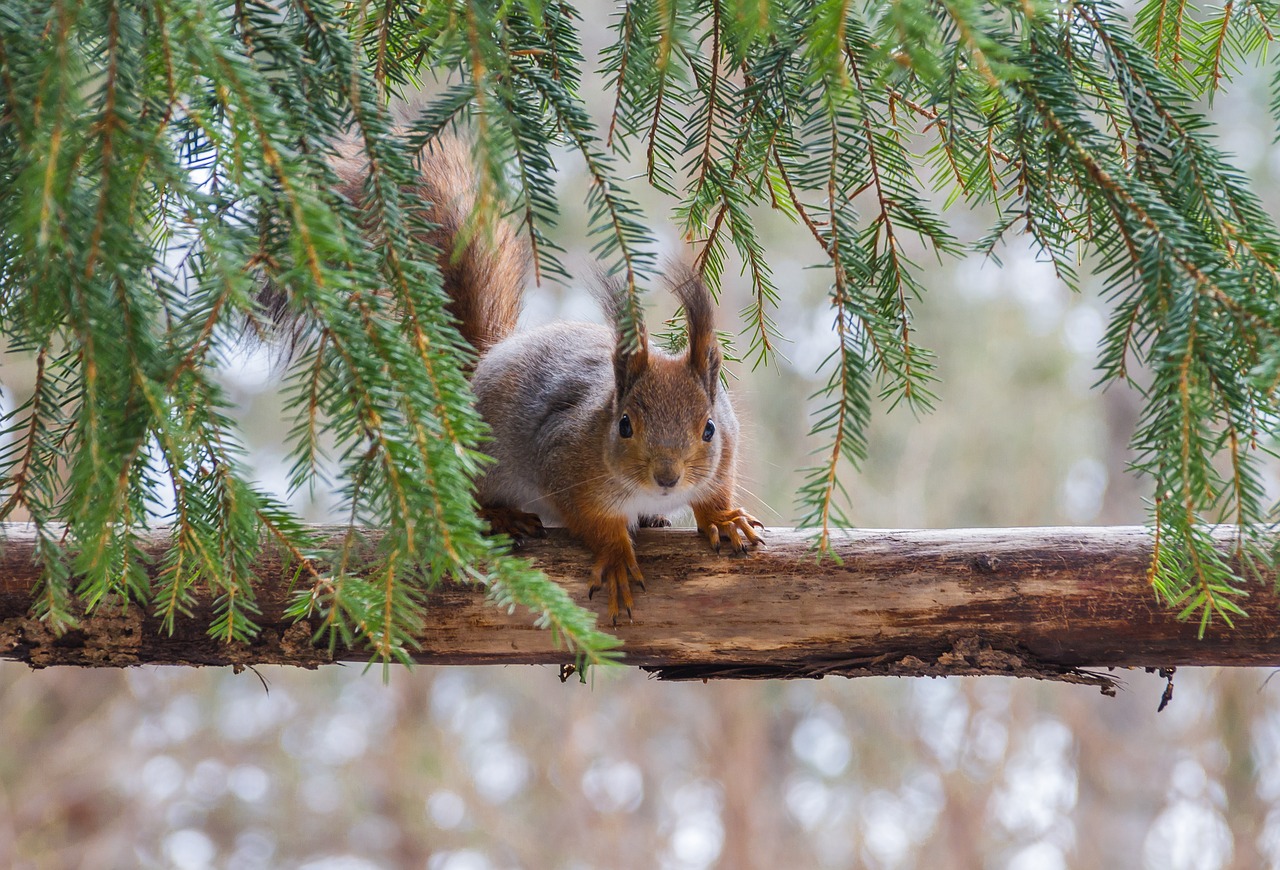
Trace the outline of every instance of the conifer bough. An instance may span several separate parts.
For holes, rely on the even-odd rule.
[[[1127,381],[1142,368],[1145,410],[1132,444],[1153,496],[1151,582],[1161,599],[1202,633],[1217,619],[1233,625],[1246,587],[1272,584],[1269,504],[1258,465],[1277,435],[1276,383],[1280,382],[1280,236],[1241,175],[1214,149],[1193,99],[1222,88],[1235,68],[1258,58],[1275,30],[1275,2],[1236,2],[1206,16],[1171,0],[1146,0],[1132,25],[1110,2],[636,0],[617,9],[600,66],[615,101],[603,118],[585,110],[579,20],[573,4],[535,0],[359,4],[182,0],[12,0],[0,5],[0,332],[11,351],[34,359],[35,383],[28,401],[5,412],[0,460],[0,517],[33,522],[34,614],[60,632],[105,601],[133,600],[166,632],[207,599],[210,637],[240,644],[256,636],[263,614],[252,566],[267,538],[293,565],[289,615],[317,623],[330,642],[401,660],[421,633],[428,591],[446,577],[484,584],[500,603],[530,608],[572,652],[598,662],[612,643],[558,586],[484,537],[469,493],[484,435],[462,373],[468,352],[445,314],[439,276],[410,195],[415,149],[456,122],[466,125],[482,173],[481,204],[507,202],[533,240],[541,276],[564,275],[550,229],[558,213],[553,156],[567,148],[586,163],[591,234],[600,260],[628,286],[631,318],[655,267],[651,222],[632,197],[640,183],[671,193],[709,284],[740,263],[756,294],[744,321],[751,362],[770,364],[778,338],[772,312],[784,304],[750,214],[771,206],[800,223],[812,241],[810,260],[827,268],[836,351],[826,363],[812,431],[823,443],[800,495],[799,514],[826,550],[840,525],[843,465],[862,461],[874,396],[927,410],[932,361],[911,330],[913,305],[928,304],[914,256],[986,250],[1025,234],[1073,288],[1082,262],[1103,282],[1114,312],[1099,357],[1101,381]],[[257,290],[269,280],[302,327],[289,369],[291,488],[338,487],[353,531],[332,548],[250,477],[214,362],[264,320]],[[340,138],[352,139],[371,160],[364,209],[340,200],[328,158]],[[994,216],[989,234],[974,243],[957,239],[931,203],[963,201]],[[433,94],[404,130],[388,104],[421,79]],[[371,570],[350,571],[362,528],[381,529]],[[172,545],[156,556],[146,549],[150,528],[173,526]],[[1214,546],[1211,525],[1226,520],[1237,530],[1228,553]]]

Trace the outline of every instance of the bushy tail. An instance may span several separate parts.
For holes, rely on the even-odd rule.
[[[480,354],[513,332],[522,306],[523,291],[530,264],[530,248],[509,222],[498,215],[485,224],[477,220],[478,185],[468,144],[458,138],[440,138],[425,151],[420,163],[421,199],[432,204],[428,217],[438,227],[430,240],[442,252],[440,263],[446,290],[452,301],[450,310],[459,321],[462,334]],[[499,204],[489,203],[490,210],[502,208]]]
[[[418,168],[418,181],[412,193],[420,199],[428,220],[436,226],[427,240],[441,251],[439,263],[446,292],[450,298],[449,311],[457,319],[462,336],[481,354],[513,332],[522,306],[523,288],[530,266],[530,248],[508,221],[496,216],[486,223],[477,219],[478,184],[468,145],[458,138],[444,137],[433,142],[422,154]],[[343,193],[354,201],[359,201],[359,187],[343,166],[340,172],[344,180]]]

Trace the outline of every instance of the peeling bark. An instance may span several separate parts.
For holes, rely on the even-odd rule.
[[[714,554],[689,530],[641,530],[637,547],[647,591],[637,593],[634,622],[616,626],[628,663],[667,679],[765,678],[880,675],[923,676],[1002,674],[1090,683],[1111,690],[1114,679],[1098,669],[1190,665],[1280,665],[1280,609],[1273,583],[1253,587],[1246,604],[1251,615],[1233,630],[1215,624],[1204,639],[1156,601],[1147,581],[1151,539],[1141,527],[1101,528],[850,531],[835,538],[836,558],[816,559],[806,532],[769,529],[766,546],[743,558]],[[336,660],[364,660],[364,651],[340,650],[334,655],[309,643],[313,627],[282,619],[290,578],[280,559],[266,549],[256,566],[263,633],[251,645],[225,645],[206,636],[210,598],[200,598],[191,618],[180,619],[172,637],[161,633],[158,619],[138,608],[101,607],[60,638],[29,614],[36,577],[30,528],[11,523],[0,556],[0,656],[34,665],[122,666],[139,664],[238,665],[278,663],[313,667]],[[413,658],[427,664],[569,664],[573,659],[525,614],[511,614],[487,604],[482,589],[447,583],[430,596],[429,620]],[[547,540],[530,542],[523,551],[585,606],[601,608],[586,599],[589,553],[562,533],[554,530]],[[148,549],[159,554],[167,539],[157,532]]]

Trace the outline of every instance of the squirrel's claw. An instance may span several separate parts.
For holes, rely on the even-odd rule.
[[[740,509],[730,509],[714,512],[704,519],[703,531],[712,547],[720,553],[722,540],[727,539],[730,546],[730,551],[736,553],[746,553],[750,546],[763,546],[763,538],[756,532],[756,528],[763,530],[765,525],[754,517]]]
[[[504,534],[511,538],[514,546],[519,546],[526,538],[545,538],[547,533],[538,515],[503,506],[490,506],[479,509],[478,516],[488,524],[491,535]]]
[[[614,626],[618,625],[618,616],[625,609],[628,620],[632,619],[633,600],[630,588],[631,582],[635,582],[643,591],[644,585],[642,576],[633,554],[619,554],[612,556],[607,555],[599,557],[592,571],[592,577],[588,595],[589,599],[593,598],[595,592],[604,588],[608,593],[608,612]]]

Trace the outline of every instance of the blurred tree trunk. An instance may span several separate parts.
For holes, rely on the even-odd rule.
[[[1103,523],[1115,524],[1139,521],[1146,515],[1144,500],[1150,497],[1144,486],[1145,482],[1137,475],[1118,472],[1129,467],[1135,458],[1135,453],[1129,442],[1139,425],[1142,411],[1139,395],[1134,390],[1113,388],[1103,392],[1101,398],[1106,435],[1104,461],[1105,467],[1110,470],[1101,508],[1096,521]]]
[[[1226,751],[1226,765],[1221,778],[1226,798],[1225,818],[1229,820],[1233,841],[1231,868],[1246,870],[1268,866],[1259,848],[1259,838],[1264,829],[1268,808],[1258,793],[1258,775],[1253,748],[1252,731],[1256,717],[1263,715],[1265,709],[1259,689],[1260,680],[1257,673],[1224,671],[1218,673],[1214,683],[1217,692],[1216,721],[1209,730],[1218,734]]]
[[[942,810],[935,830],[921,851],[918,867],[953,868],[957,870],[983,870],[990,841],[988,836],[989,828],[986,808],[991,796],[993,780],[978,784],[961,769],[953,769],[942,775],[943,793]]]
[[[747,685],[736,685],[716,696],[712,755],[723,790],[722,821],[724,836],[718,867],[752,870],[784,866],[777,851],[780,837],[778,816],[784,812],[779,773],[783,766],[777,758],[779,748],[771,739],[770,728],[772,720],[760,694]]]

